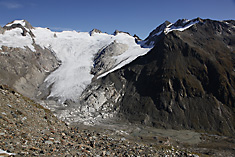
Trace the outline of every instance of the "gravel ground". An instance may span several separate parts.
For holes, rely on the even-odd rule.
[[[33,101],[10,89],[6,86],[0,86],[0,156],[10,156],[5,152],[12,153],[11,156],[98,156],[173,156],[198,156],[198,155],[189,151],[189,149],[183,149],[174,144],[166,137],[152,137],[157,140],[149,142],[138,140],[130,139],[117,133],[117,129],[116,131],[108,129],[97,129],[88,127],[74,126],[68,126],[63,122],[59,120],[48,110],[37,104]]]
[[[52,115],[50,111],[36,104],[31,100],[12,90],[5,86],[0,86],[0,126],[0,149],[11,153],[15,153],[15,156],[151,156],[172,155],[172,154],[181,156],[183,155],[194,156],[183,151],[178,151],[171,147],[167,144],[157,148],[147,144],[138,143],[131,141],[119,136],[115,137],[112,136],[107,133],[76,127],[70,127]]]

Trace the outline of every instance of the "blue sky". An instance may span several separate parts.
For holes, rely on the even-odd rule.
[[[173,22],[181,18],[192,19],[198,17],[205,18],[209,18],[217,20],[231,19],[235,20],[235,0],[199,0],[195,1],[187,0],[160,0],[162,1],[154,0],[79,0],[0,0],[0,23],[2,26],[16,19],[26,19],[34,26],[47,27],[53,30],[59,31],[64,30],[89,31],[95,28],[99,29],[104,32],[113,33],[115,29],[126,31],[133,35],[136,34],[143,38],[147,37],[150,32],[166,20]]]

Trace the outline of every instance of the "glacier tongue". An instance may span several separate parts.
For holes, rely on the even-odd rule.
[[[135,38],[127,34],[123,33],[119,33],[115,36],[104,33],[95,33],[91,36],[89,33],[83,32],[68,31],[60,32],[53,32],[47,29],[40,28],[36,28],[31,31],[35,34],[36,38],[34,39],[36,44],[50,49],[55,52],[58,59],[62,61],[62,65],[56,70],[47,77],[45,81],[48,87],[51,86],[51,92],[49,97],[57,98],[60,103],[63,103],[67,100],[71,100],[77,102],[79,97],[86,87],[86,86],[90,84],[93,77],[95,77],[91,73],[93,63],[94,55],[102,48],[109,45],[114,41],[120,43],[128,45],[128,49],[125,50],[125,52],[119,55],[114,55],[113,59],[115,60],[114,68],[105,73],[100,77],[102,77],[115,70],[129,63],[134,60],[138,56],[146,54],[149,50],[148,48],[142,48],[137,44],[135,42]]]

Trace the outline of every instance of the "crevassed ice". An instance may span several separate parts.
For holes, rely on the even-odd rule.
[[[149,48],[142,48],[137,44],[135,42],[135,38],[124,33],[120,33],[116,36],[103,33],[96,33],[90,37],[90,34],[85,32],[65,31],[56,33],[46,29],[41,28],[37,28],[32,31],[36,37],[35,42],[43,47],[47,47],[54,51],[58,58],[62,61],[62,65],[56,70],[48,76],[45,81],[49,87],[51,84],[51,92],[49,97],[54,97],[58,98],[59,102],[62,103],[68,99],[75,101],[77,101],[79,97],[88,84],[90,84],[93,77],[93,75],[89,73],[93,64],[93,60],[94,54],[98,52],[99,49],[110,44],[115,40],[120,43],[126,44],[129,46],[128,50],[123,53],[115,58],[116,59],[115,68],[99,77],[102,77],[115,70],[129,63],[139,56],[146,54],[149,50]]]

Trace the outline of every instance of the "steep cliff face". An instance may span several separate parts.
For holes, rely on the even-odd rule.
[[[235,52],[235,35],[234,21],[223,21],[223,22],[208,20],[202,20],[184,31],[174,31],[167,33],[158,41],[153,49],[144,56],[140,57],[126,66],[99,80],[101,87],[97,90],[105,89],[109,89],[108,85],[113,83],[116,91],[122,95],[117,102],[113,102],[113,110],[118,109],[118,117],[129,120],[131,122],[144,124],[157,127],[181,129],[194,129],[200,131],[206,131],[227,134],[233,134],[235,125],[235,62],[234,58]]]

